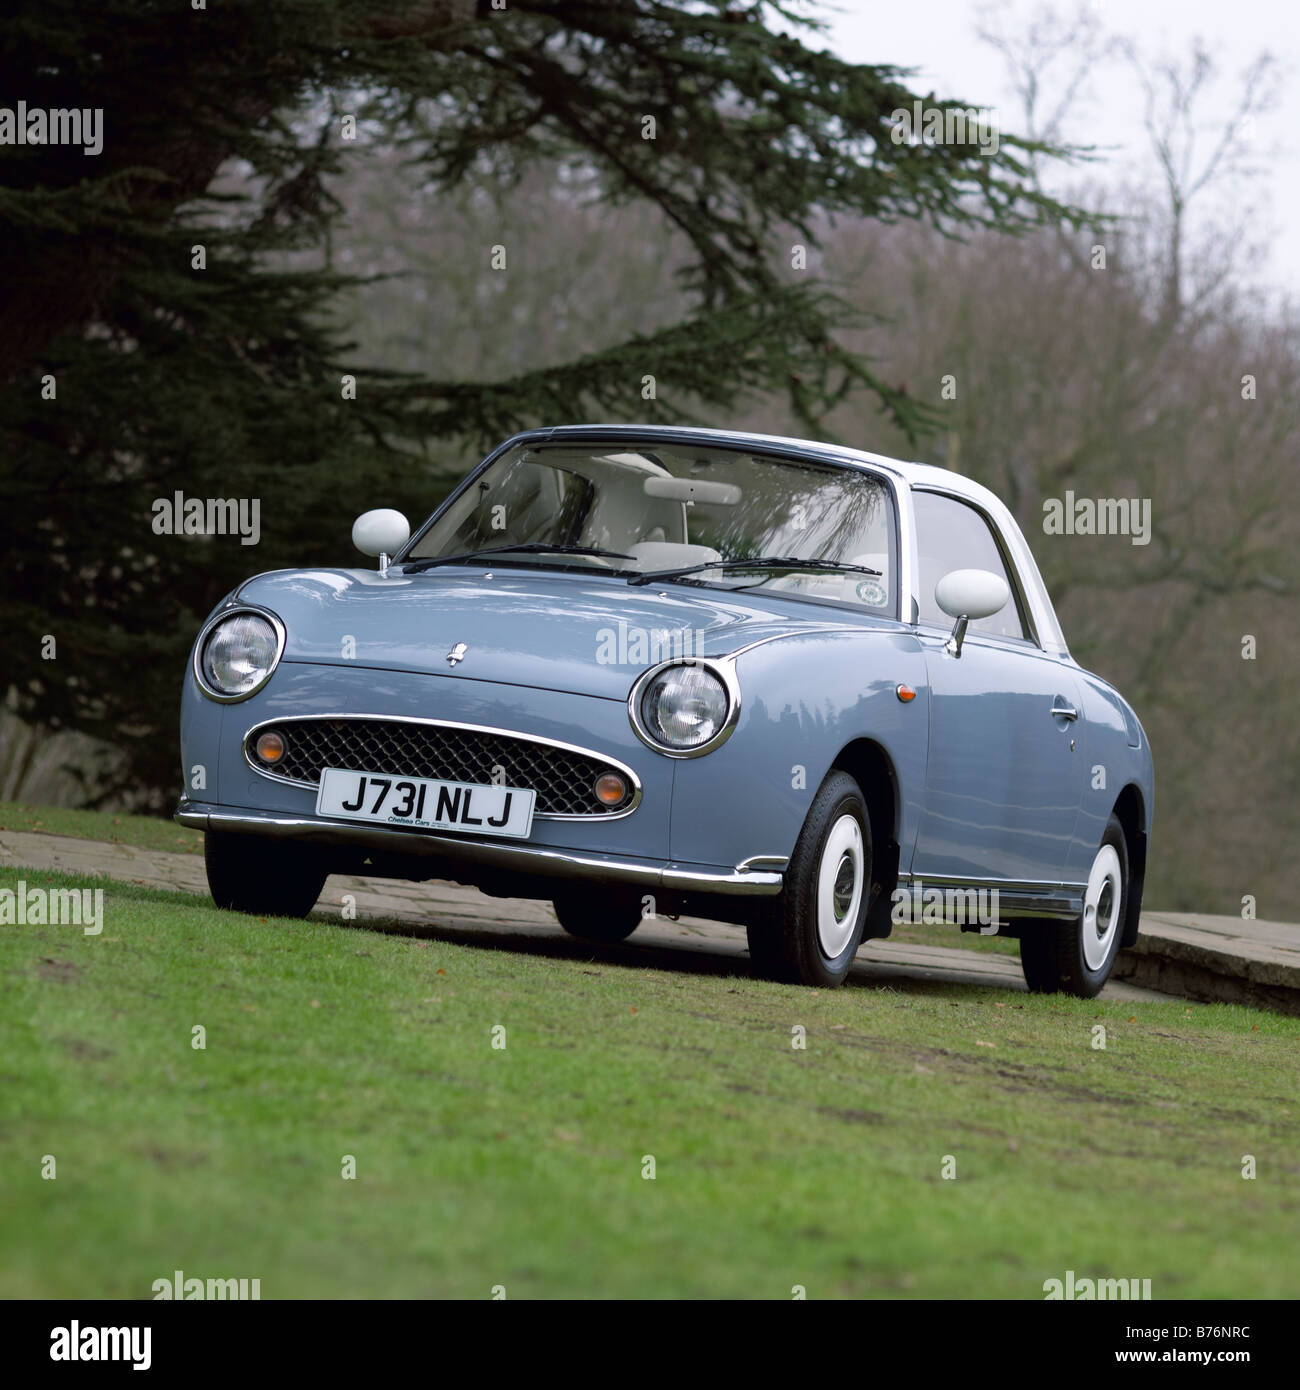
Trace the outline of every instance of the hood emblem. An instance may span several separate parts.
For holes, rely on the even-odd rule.
[[[465,643],[458,641],[446,655],[446,659],[449,665],[453,667],[464,658],[468,649]]]

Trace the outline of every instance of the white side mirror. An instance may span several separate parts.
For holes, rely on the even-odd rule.
[[[956,620],[953,630],[945,646],[945,652],[959,658],[969,620],[987,617],[1000,611],[1010,599],[1009,585],[1001,576],[977,569],[964,569],[949,572],[938,581],[935,588],[935,601],[942,611]]]
[[[403,513],[390,509],[376,509],[367,512],[358,517],[352,528],[352,542],[365,555],[382,557],[381,572],[386,571],[386,558],[396,553],[410,536],[410,525]]]
[[[990,572],[974,569],[951,571],[941,578],[935,587],[935,600],[940,609],[950,617],[980,619],[998,613],[1010,599],[1009,587],[1003,578]]]

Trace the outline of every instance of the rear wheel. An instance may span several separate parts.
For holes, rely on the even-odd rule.
[[[571,935],[584,940],[609,944],[625,940],[642,922],[641,896],[636,893],[592,885],[588,887],[567,889],[557,894],[553,901],[554,910],[561,926]]]
[[[1061,992],[1088,999],[1098,994],[1111,974],[1118,951],[1128,904],[1129,876],[1127,845],[1121,822],[1112,814],[1092,864],[1084,894],[1084,907],[1080,918],[1067,922],[1040,920],[1022,923],[1020,941],[1022,968],[1030,991],[1048,993]]]
[[[786,872],[782,894],[761,904],[747,930],[751,957],[757,972],[770,978],[822,987],[836,987],[846,978],[864,933],[869,904],[872,864],[871,826],[858,782],[844,772],[832,770],[815,796]]]
[[[212,899],[218,907],[261,916],[305,917],[319,899],[328,872],[323,853],[316,846],[211,830],[205,832],[204,859]]]

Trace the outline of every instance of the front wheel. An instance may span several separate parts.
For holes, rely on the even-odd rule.
[[[216,907],[262,916],[307,917],[318,900],[328,872],[322,853],[316,847],[294,842],[273,840],[257,836],[210,830],[205,833],[204,856],[210,892]]]
[[[1128,904],[1129,868],[1126,838],[1118,817],[1111,815],[1085,885],[1083,912],[1079,918],[1066,922],[1039,920],[1022,923],[1020,940],[1021,962],[1026,982],[1031,992],[1050,993],[1060,992],[1083,998],[1095,998],[1109,978],[1117,956]]]
[[[748,928],[749,952],[757,972],[770,978],[820,987],[835,987],[846,979],[864,932],[869,905],[872,864],[871,826],[858,782],[842,771],[832,771],[817,792],[792,855],[780,896],[762,903]]]
[[[582,940],[607,944],[617,943],[627,938],[642,922],[641,897],[636,893],[591,886],[557,892],[553,905],[559,924],[570,934]]]

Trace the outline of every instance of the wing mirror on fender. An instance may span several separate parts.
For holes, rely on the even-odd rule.
[[[938,581],[935,588],[935,600],[941,611],[957,620],[944,649],[948,654],[959,658],[969,621],[990,616],[1000,611],[1010,599],[1010,589],[1003,578],[990,572],[976,569],[963,569],[949,572]]]
[[[390,509],[376,509],[367,512],[358,517],[352,528],[352,540],[357,549],[364,554],[379,557],[379,574],[386,575],[389,556],[396,553],[409,537],[410,530],[407,518],[400,512]]]

